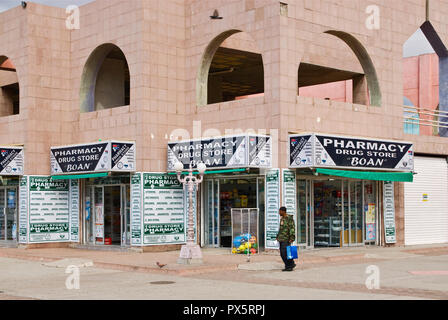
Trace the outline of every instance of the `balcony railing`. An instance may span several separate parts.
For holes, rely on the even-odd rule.
[[[408,106],[403,107],[404,112],[403,123],[404,132],[410,134],[425,135],[440,136],[440,128],[448,129],[448,111],[433,110]]]

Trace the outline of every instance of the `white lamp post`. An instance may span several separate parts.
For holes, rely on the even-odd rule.
[[[196,187],[201,183],[203,179],[203,175],[206,169],[206,165],[202,162],[198,163],[197,168],[199,172],[199,177],[195,177],[193,174],[193,170],[191,164],[188,170],[188,175],[182,177],[183,164],[178,161],[175,165],[175,169],[177,173],[177,178],[183,185],[187,186],[189,199],[188,223],[187,234],[187,241],[186,245],[183,245],[181,249],[180,256],[178,260],[179,264],[202,264],[202,255],[199,244],[195,244],[194,237],[194,218],[193,197],[193,193]]]

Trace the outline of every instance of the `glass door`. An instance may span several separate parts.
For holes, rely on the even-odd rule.
[[[121,206],[121,228],[122,240],[121,245],[124,246],[129,246],[130,244],[130,190],[130,186],[128,185],[122,185],[121,188],[122,205]]]
[[[83,220],[84,218],[83,239],[83,243],[94,244],[94,217],[93,194],[93,188],[89,186],[85,186],[84,201],[84,215]]]
[[[350,183],[350,190],[349,194],[350,198],[350,207],[349,205],[350,213],[350,245],[363,245],[363,226],[362,203],[362,181],[354,181]]]
[[[363,195],[365,227],[365,242],[370,243],[376,243],[377,239],[377,232],[378,228],[377,223],[377,197],[376,182],[372,181],[364,181],[364,191]]]
[[[311,240],[312,236],[310,232],[313,218],[311,214],[312,208],[311,202],[312,196],[312,184],[311,180],[297,180],[297,240],[298,244],[304,245],[309,248],[314,246],[314,242]]]
[[[121,225],[122,211],[122,207],[121,186],[104,186],[104,238],[105,244],[110,245],[121,245],[122,241],[122,230]]]
[[[6,194],[5,192],[6,200],[5,216],[6,230],[6,240],[16,240],[17,238],[17,197],[17,188],[6,188]]]
[[[344,201],[341,188],[342,188],[341,181],[337,181],[333,179],[326,180],[317,180],[313,181],[314,198],[312,199],[314,204],[313,213],[313,217],[314,219],[311,224],[314,230],[314,247],[338,247],[342,246],[343,234],[343,223]]]
[[[104,196],[104,187],[94,187],[94,210],[93,215],[94,219],[93,221],[94,225],[95,239],[95,244],[104,244],[104,200],[103,202]]]
[[[344,246],[355,246],[363,244],[363,216],[362,212],[363,208],[362,203],[362,181],[343,181],[344,205]]]
[[[204,235],[204,240],[205,246],[214,247],[219,247],[219,180],[206,180],[205,183],[204,194],[205,192],[205,203],[204,228],[205,226]]]

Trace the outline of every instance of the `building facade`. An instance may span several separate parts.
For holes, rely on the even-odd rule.
[[[170,151],[177,157],[182,153],[185,166],[208,160],[208,172],[195,197],[196,239],[203,246],[232,247],[236,232],[232,209],[245,208],[256,209],[256,240],[259,248],[276,248],[275,231],[278,226],[277,208],[284,204],[297,221],[297,243],[310,248],[324,246],[406,244],[407,226],[410,230],[428,217],[417,212],[406,218],[408,180],[418,157],[438,163],[443,173],[431,173],[413,193],[425,205],[448,192],[446,162],[448,147],[445,131],[446,94],[441,81],[438,128],[432,135],[411,134],[404,129],[402,45],[416,29],[422,28],[429,33],[440,59],[439,73],[444,74],[448,25],[442,19],[448,12],[448,1],[432,2],[426,18],[426,1],[376,1],[375,7],[365,0],[350,1],[192,0],[144,1],[97,0],[79,8],[79,25],[75,24],[78,13],[32,3],[0,13],[2,109],[0,113],[0,143],[4,157],[0,202],[3,206],[2,239],[28,246],[108,245],[135,246],[150,250],[176,249],[185,242],[186,194],[172,173]],[[351,86],[350,102],[301,96],[299,88],[340,81]],[[435,214],[424,233],[437,233],[436,242],[448,242],[448,203],[424,209]],[[303,144],[311,147],[310,162],[300,168],[290,161],[294,138],[310,136]],[[368,145],[381,154],[350,165],[335,160],[338,152],[347,156]],[[326,152],[333,162],[329,167],[315,157],[322,136],[345,148]],[[433,188],[431,174],[442,180]],[[397,160],[393,163],[378,161],[382,157]],[[251,158],[251,151],[265,158]],[[202,153],[212,144],[209,155]],[[407,236],[414,239],[418,229]],[[170,144],[179,146],[174,153]]]

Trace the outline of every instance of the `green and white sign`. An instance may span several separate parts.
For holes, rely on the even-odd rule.
[[[70,180],[70,240],[75,242],[79,242],[79,194],[80,196],[79,189],[79,180],[75,179]]]
[[[33,243],[61,241],[70,241],[70,232],[69,228],[70,222],[70,209],[69,196],[70,186],[68,180],[52,180],[51,177],[41,176],[31,176],[29,179],[29,242]]]
[[[143,173],[143,244],[178,244],[186,242],[183,191],[183,187],[177,179],[176,175],[170,175],[163,173]]]
[[[296,221],[296,176],[294,171],[287,169],[282,169],[282,200],[283,206],[287,207],[287,214],[293,216],[295,223]]]
[[[384,221],[385,239],[386,243],[396,243],[396,233],[395,218],[395,214],[394,187],[394,183],[389,181],[387,183],[385,180],[383,189],[384,199]]]
[[[142,227],[141,229],[142,221],[142,173],[136,173],[131,176],[131,211],[131,245],[142,245]]]
[[[280,205],[280,169],[273,169],[266,172],[265,193],[266,217],[265,230],[265,234],[266,240],[265,247],[267,248],[278,249],[278,244],[276,238],[279,229],[280,217],[278,212]]]
[[[19,195],[19,243],[27,243],[28,235],[28,177],[24,176],[20,178]]]

